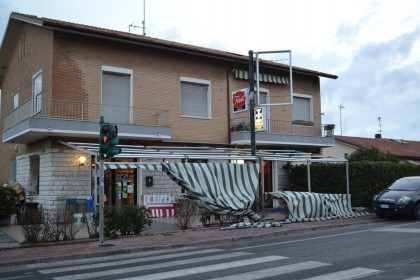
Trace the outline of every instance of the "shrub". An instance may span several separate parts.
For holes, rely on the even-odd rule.
[[[148,210],[145,206],[129,205],[122,205],[118,206],[112,206],[104,208],[104,235],[107,237],[116,238],[120,235],[138,234],[142,232],[146,227],[150,226],[152,222],[149,216]]]
[[[15,190],[11,188],[2,186],[0,186],[0,219],[7,218],[14,214],[16,212],[17,194]]]
[[[193,201],[188,199],[182,199],[180,201],[176,211],[176,219],[178,224],[181,230],[182,229],[183,230],[191,228],[192,222],[194,221],[194,217],[197,213],[197,206],[196,202]]]

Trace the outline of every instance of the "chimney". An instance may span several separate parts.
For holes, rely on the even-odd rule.
[[[381,134],[375,134],[375,139],[381,139]]]

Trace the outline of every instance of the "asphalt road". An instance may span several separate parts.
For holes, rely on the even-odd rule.
[[[0,269],[0,279],[132,279],[211,279],[215,280],[279,279],[386,279],[420,280],[420,221],[401,220],[395,219],[368,224],[348,226],[334,229],[304,232],[270,238],[235,241],[227,246],[215,245],[176,248],[94,258],[69,260],[47,263],[33,264]]]

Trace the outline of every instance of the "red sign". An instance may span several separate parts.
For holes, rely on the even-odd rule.
[[[235,92],[232,97],[233,107],[234,105],[234,111],[246,110],[246,93],[242,90],[238,90],[240,91]]]

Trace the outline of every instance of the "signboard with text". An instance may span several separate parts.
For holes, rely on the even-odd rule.
[[[255,130],[256,132],[260,132],[264,131],[263,111],[262,107],[255,107],[254,111],[255,113]]]
[[[249,89],[242,89],[234,92],[232,92],[232,99],[233,111],[234,113],[243,111],[248,110],[248,95]]]

